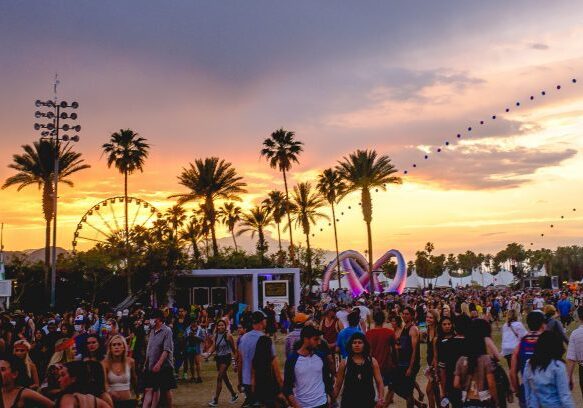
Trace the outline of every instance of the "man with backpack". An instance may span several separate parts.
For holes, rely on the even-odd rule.
[[[527,316],[527,324],[529,331],[520,341],[516,347],[512,355],[510,374],[510,379],[512,390],[519,398],[519,403],[521,408],[526,407],[524,388],[519,378],[518,373],[522,377],[526,364],[533,354],[539,337],[545,331],[545,315],[539,310],[531,311]]]

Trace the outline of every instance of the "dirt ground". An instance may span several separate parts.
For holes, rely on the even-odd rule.
[[[207,362],[203,362],[203,384],[194,384],[187,382],[179,382],[178,388],[174,394],[174,406],[180,408],[193,408],[208,407],[208,402],[213,398],[216,381],[216,371],[214,361],[210,360]],[[241,395],[239,400],[234,404],[230,404],[230,396],[223,384],[223,389],[219,401],[219,407],[237,407],[241,406],[245,395]],[[582,396],[577,384],[577,372],[574,376],[576,385],[573,394],[576,407],[583,407],[583,401]],[[281,368],[284,362],[283,355],[283,337],[280,336],[276,342],[276,348]],[[422,374],[423,368],[417,378],[422,390],[425,390],[426,380]],[[395,396],[395,403],[390,407],[406,407],[405,401]],[[229,370],[229,376],[234,386],[237,384],[237,374],[233,372],[231,367]],[[500,332],[494,327],[494,341],[498,346],[500,343]],[[425,361],[426,346],[422,344],[421,348],[422,352],[422,361]],[[574,323],[569,326],[569,332],[578,327]],[[508,406],[513,408],[520,406],[516,402]],[[423,401],[427,403],[427,398]],[[504,367],[507,368],[504,361]]]

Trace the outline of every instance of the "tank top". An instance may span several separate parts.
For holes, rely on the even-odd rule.
[[[409,327],[404,327],[400,334],[399,341],[400,347],[398,355],[398,361],[400,367],[406,367],[410,366],[411,356],[413,352],[412,339],[409,333],[412,325],[408,326]],[[416,348],[416,352],[415,367],[420,367],[420,343],[418,340]]]
[[[326,322],[325,318],[324,321],[322,325],[322,330],[324,339],[330,344],[334,343],[335,344],[337,340],[338,330],[338,319],[334,318],[330,326],[326,326]]]
[[[352,358],[347,359],[344,383],[341,404],[341,408],[352,408],[356,407],[363,408],[373,408],[375,405],[375,393],[372,360],[368,356],[361,365],[354,363]]]
[[[428,331],[427,340],[427,364],[432,367],[434,356],[434,341],[437,336],[430,337],[429,332]]]
[[[215,341],[215,351],[217,356],[223,356],[231,354],[231,346],[229,342],[228,341],[226,332],[221,335],[222,334],[217,333]]]
[[[111,368],[108,370],[107,377],[109,385],[109,391],[130,391],[130,382],[131,378],[130,369],[130,365],[126,362],[124,371],[121,375],[117,375]]]

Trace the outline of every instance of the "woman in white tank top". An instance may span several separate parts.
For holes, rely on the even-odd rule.
[[[107,390],[113,399],[115,408],[132,408],[136,406],[136,401],[131,390],[135,390],[136,380],[135,363],[133,359],[127,356],[128,352],[128,346],[123,336],[119,335],[115,335],[110,338],[108,345],[106,356],[102,363],[105,369]]]

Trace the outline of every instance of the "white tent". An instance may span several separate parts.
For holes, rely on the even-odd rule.
[[[438,287],[451,287],[453,282],[453,281],[451,277],[447,271],[444,271],[436,280],[432,280],[435,282],[435,286]]]
[[[410,276],[407,277],[406,286],[404,287],[409,288],[420,288],[423,286],[422,283],[422,279],[417,275],[416,271],[413,271]]]
[[[502,270],[497,274],[493,277],[494,281],[494,285],[503,285],[508,286],[512,284],[514,280],[514,276],[510,271],[506,270]]]

